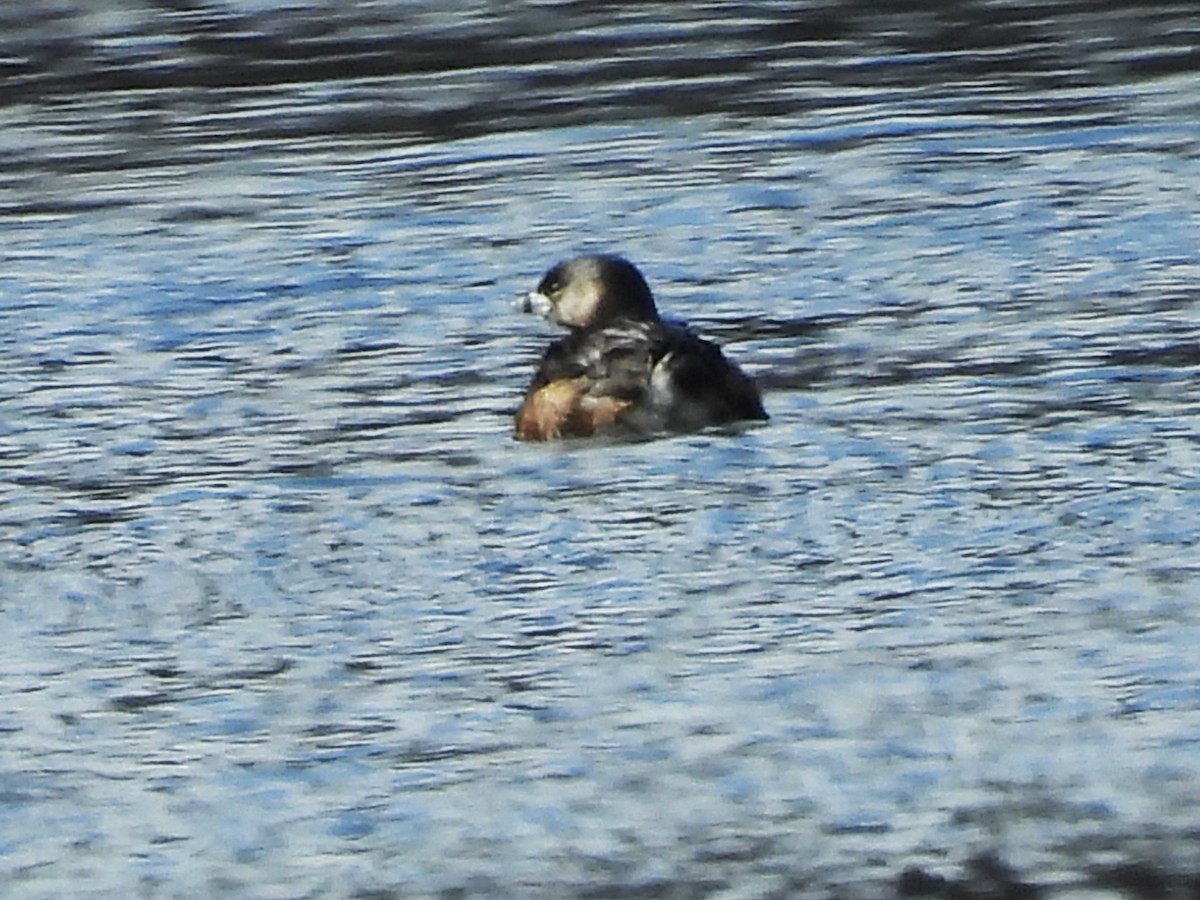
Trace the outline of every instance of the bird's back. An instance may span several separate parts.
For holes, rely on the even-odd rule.
[[[686,430],[743,419],[767,419],[753,381],[723,355],[719,347],[680,326],[659,321],[625,320],[597,329],[577,330],[549,346],[517,416],[517,436],[532,441],[610,432],[644,434],[667,430]]]

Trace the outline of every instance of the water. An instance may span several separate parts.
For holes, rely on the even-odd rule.
[[[1200,24],[1186,5],[973,3],[889,12],[857,3],[725,5],[386,3],[352,6],[245,2],[50,6],[0,12],[0,365],[0,621],[0,867],[7,897],[550,897],[1163,896],[1200,882],[1200,615],[1196,610],[1200,410]],[[760,379],[772,421],[762,427],[631,444],[519,445],[510,418],[550,330],[511,307],[559,257],[594,250],[625,252],[644,268],[667,314],[691,321]]]

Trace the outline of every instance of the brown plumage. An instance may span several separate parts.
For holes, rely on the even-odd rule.
[[[727,422],[768,418],[753,380],[724,356],[718,345],[700,338],[684,327],[663,322],[659,317],[650,290],[636,267],[616,256],[584,256],[560,263],[549,271],[526,301],[525,307],[569,328],[571,333],[549,345],[516,416],[516,438],[537,441],[602,434],[649,434],[661,431],[684,431]]]

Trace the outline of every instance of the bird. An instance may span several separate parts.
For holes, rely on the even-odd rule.
[[[567,335],[550,343],[515,415],[515,438],[525,441],[545,441],[606,435],[638,437],[697,430],[711,425],[769,418],[754,380],[725,356],[719,346],[694,334],[688,327],[661,319],[644,275],[624,257],[604,254],[578,256],[555,264],[521,303],[524,311],[537,313],[568,329]]]

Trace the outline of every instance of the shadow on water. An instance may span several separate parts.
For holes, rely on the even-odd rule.
[[[1200,882],[1197,563],[1200,388],[1200,22],[1186,4],[1042,2],[732,4],[139,2],[6,5],[0,12],[0,203],[0,615],[7,638],[0,683],[0,877],[25,895],[106,895],[861,897],[1191,896]],[[723,344],[764,386],[770,424],[647,442],[528,447],[511,441],[511,412],[551,331],[509,308],[555,258],[581,248],[626,251],[645,268],[663,309]]]
[[[972,96],[970,111],[1004,120],[1048,115],[1096,124],[1121,118],[1099,88],[1195,71],[1200,63],[1194,22],[1171,5],[972,2],[897,10],[863,2],[758,4],[706,19],[702,11],[631,3],[569,3],[503,10],[484,2],[296,5],[239,10],[235,4],[122,3],[111,9],[80,9],[65,3],[42,10],[12,7],[2,18],[5,35],[0,103],[29,103],[122,93],[133,115],[124,126],[134,132],[153,127],[155,109],[183,104],[218,109],[235,97],[311,91],[319,102],[290,116],[273,109],[211,123],[214,143],[246,131],[262,139],[413,134],[445,140],[527,129],[639,120],[726,114],[757,120],[872,102],[882,89],[953,101],[965,84],[998,88],[1000,93]],[[184,138],[194,152],[204,145],[202,125]],[[340,86],[332,98],[319,89],[322,83]]]

